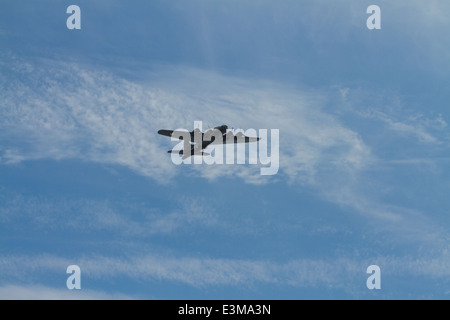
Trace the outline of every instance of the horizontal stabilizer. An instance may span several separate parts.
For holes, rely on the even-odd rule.
[[[192,155],[191,153],[184,154],[183,150],[169,150],[168,153],[172,153],[176,154],[183,155],[182,159],[184,160]],[[195,152],[194,155],[210,156],[210,153],[204,152],[199,153]]]

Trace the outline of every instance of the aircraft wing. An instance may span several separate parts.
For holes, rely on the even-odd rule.
[[[178,150],[169,150],[168,153],[173,153],[177,154],[182,155],[182,160],[184,160],[188,158],[193,155],[210,155],[210,153],[203,152],[201,146],[192,145],[190,150],[182,150],[184,149]]]
[[[184,131],[168,130],[164,130],[164,129],[158,131],[158,134],[163,135],[168,137],[172,137],[179,138],[181,141],[186,134],[187,134],[192,138],[189,140],[193,141],[193,132]]]
[[[175,131],[173,130],[160,130],[159,129],[158,134],[166,136],[171,137],[173,132]]]
[[[240,132],[239,132],[235,135],[234,136],[231,132],[230,135],[224,135],[224,143],[244,143],[255,142],[261,140],[261,138],[257,137],[249,137]]]

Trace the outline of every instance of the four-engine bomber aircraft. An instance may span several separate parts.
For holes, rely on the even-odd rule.
[[[260,137],[247,137],[240,131],[235,134],[230,130],[227,133],[228,125],[222,125],[204,132],[197,128],[190,132],[186,131],[166,130],[159,130],[158,133],[159,134],[177,139],[184,140],[184,150],[169,150],[168,153],[176,153],[182,155],[183,160],[193,155],[210,155],[202,151],[212,144],[241,143],[246,143],[259,141]]]

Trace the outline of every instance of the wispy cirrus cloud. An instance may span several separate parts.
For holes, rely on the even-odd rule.
[[[104,256],[87,256],[68,259],[49,255],[35,256],[12,256],[2,257],[0,261],[1,282],[5,284],[0,288],[0,293],[8,288],[21,289],[13,283],[23,276],[30,281],[44,273],[64,273],[67,266],[75,263],[80,266],[83,278],[104,281],[118,277],[125,277],[131,280],[149,282],[167,280],[197,288],[213,287],[226,285],[232,287],[238,286],[252,287],[265,284],[286,285],[296,288],[316,288],[321,287],[340,290],[351,294],[355,297],[362,297],[368,293],[364,283],[367,278],[366,269],[369,265],[376,264],[381,267],[384,284],[388,288],[387,296],[394,296],[398,293],[393,288],[396,278],[430,276],[437,280],[448,281],[450,260],[447,250],[438,254],[420,258],[385,256],[355,259],[343,257],[335,259],[294,259],[284,262],[275,262],[256,260],[190,257],[173,257],[168,255],[148,254],[123,258],[115,258]],[[88,291],[87,296],[111,297],[109,295],[95,294]],[[445,292],[433,292],[439,296],[443,296]],[[63,297],[74,298],[67,292]],[[56,292],[62,292],[64,288],[59,288]]]
[[[320,109],[327,94],[305,90],[291,90],[263,81],[254,81],[222,76],[204,71],[180,68],[154,72],[148,81],[140,82],[131,81],[110,73],[81,66],[73,63],[40,61],[43,65],[17,71],[11,66],[10,81],[4,85],[2,93],[4,97],[1,123],[3,127],[1,159],[3,163],[12,163],[30,159],[50,158],[55,159],[79,158],[97,162],[121,164],[161,182],[169,180],[177,173],[177,169],[170,161],[163,144],[170,145],[155,134],[159,128],[191,128],[194,120],[202,120],[206,124],[226,123],[236,128],[281,129],[281,172],[290,178],[311,179],[320,166],[350,167],[359,168],[370,158],[370,150],[356,133],[340,124],[338,120]],[[253,168],[233,166],[209,167],[205,165],[200,168],[194,167],[198,174],[211,178],[232,174],[257,183],[265,180]]]
[[[430,119],[426,118],[422,115],[404,115],[402,119],[393,114],[390,115],[382,111],[373,108],[366,111],[360,112],[358,113],[363,117],[380,121],[386,124],[389,129],[394,131],[405,137],[412,137],[416,138],[418,142],[435,145],[444,143],[441,138],[442,134],[439,136],[433,132],[445,130],[447,126],[446,122],[442,117],[442,115],[438,115],[435,119]],[[447,140],[447,137],[443,138]]]
[[[71,290],[41,285],[25,285],[12,284],[0,286],[0,299],[3,300],[129,300],[136,299],[136,297],[126,295],[118,293],[118,294],[111,293],[88,289],[78,290]]]
[[[37,159],[80,159],[101,163],[111,163],[125,166],[161,183],[170,182],[181,170],[171,162],[166,150],[172,146],[170,141],[155,134],[161,128],[191,128],[194,120],[202,120],[205,125],[227,124],[236,128],[280,128],[280,172],[274,177],[261,176],[257,167],[237,165],[193,166],[183,174],[199,176],[211,180],[226,176],[237,177],[248,183],[261,184],[279,180],[315,189],[326,200],[348,207],[366,216],[387,222],[407,220],[407,210],[379,203],[379,197],[369,189],[362,191],[364,184],[361,173],[376,166],[379,160],[358,132],[345,125],[340,115],[329,111],[330,99],[335,99],[335,89],[325,90],[287,86],[260,79],[244,79],[191,68],[155,68],[138,80],[132,80],[104,70],[74,63],[44,60],[26,63],[27,68],[21,68],[21,58],[9,57],[11,64],[2,62],[10,81],[4,81],[1,93],[3,97],[0,122],[4,129],[0,136],[0,161],[5,164]],[[380,120],[401,135],[408,134],[428,143],[435,143],[440,140],[429,132],[430,122],[423,119],[409,119],[395,118],[377,109],[374,113],[366,114],[358,109],[358,115]],[[340,90],[343,99],[342,110],[356,110],[348,100],[353,90]],[[163,220],[173,226],[179,218],[170,215]],[[438,118],[432,123],[445,127],[445,119]],[[416,234],[421,234],[421,227],[416,223]],[[116,225],[120,225],[121,216],[117,216]],[[109,219],[110,227],[115,220]]]

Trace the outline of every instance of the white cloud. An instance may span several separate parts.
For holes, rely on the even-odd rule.
[[[84,291],[83,286],[89,289],[88,279],[105,280],[118,277],[125,277],[135,281],[148,282],[164,280],[200,288],[219,286],[236,286],[248,288],[258,285],[270,284],[291,286],[295,288],[315,288],[322,287],[347,291],[356,297],[365,293],[366,268],[374,263],[381,267],[383,277],[393,282],[396,278],[430,276],[438,281],[448,281],[450,274],[449,264],[450,264],[448,249],[434,255],[425,255],[419,258],[413,258],[406,256],[381,256],[369,258],[347,258],[343,257],[323,259],[294,259],[284,262],[274,262],[262,260],[255,260],[189,257],[172,257],[167,255],[147,254],[122,258],[114,258],[103,256],[82,257],[75,260],[81,269],[82,283],[81,295],[74,295],[64,287],[50,290],[31,284],[44,274],[55,273],[64,273],[66,267],[74,263],[74,258],[66,259],[53,256],[36,256],[32,257],[14,256],[5,257],[0,260],[1,282],[8,278],[8,283],[0,287],[0,297],[10,290],[19,298],[32,297],[42,289],[42,297],[53,298],[59,296],[65,298],[116,298],[122,296],[118,294],[112,295],[96,291]],[[19,279],[30,284],[24,287],[12,284]],[[391,289],[387,294],[395,294],[395,290]]]
[[[0,287],[0,299],[3,300],[130,300],[136,298],[122,294],[113,294],[89,289],[71,290],[58,288],[54,288],[41,285],[4,285]]]
[[[434,131],[438,131],[446,128],[447,124],[440,114],[436,119],[429,119],[422,116],[424,115],[412,115],[404,114],[402,118],[400,118],[394,114],[390,114],[374,109],[370,109],[368,110],[358,112],[363,117],[378,120],[383,122],[387,125],[389,129],[397,132],[403,136],[416,138],[420,142],[426,144],[440,144],[444,142],[434,134],[430,132]]]
[[[133,82],[106,72],[69,63],[51,61],[31,67],[32,72],[20,71],[1,92],[4,97],[1,125],[7,129],[3,133],[3,140],[7,141],[2,155],[3,163],[12,163],[30,159],[48,158],[55,159],[78,158],[98,162],[124,165],[142,174],[164,183],[180,171],[171,162],[166,152],[171,143],[156,133],[158,129],[184,127],[191,130],[194,120],[202,120],[205,126],[226,123],[233,128],[280,129],[280,172],[292,178],[311,179],[320,166],[333,166],[337,168],[361,167],[370,156],[370,151],[356,133],[343,126],[332,116],[320,110],[325,98],[323,93],[304,89],[292,90],[269,82],[238,79],[187,68],[160,70],[152,74],[153,81]],[[192,167],[199,174],[212,179],[225,175],[233,174],[253,183],[268,181],[250,166],[225,165],[205,169],[206,165]]]
[[[33,72],[28,74],[30,82],[17,79],[24,75],[20,73],[1,94],[4,96],[1,125],[7,129],[3,134],[3,139],[11,139],[14,145],[7,147],[2,157],[4,162],[16,162],[21,160],[46,158],[57,159],[78,158],[98,162],[120,164],[163,182],[174,174],[173,167],[155,140],[158,123],[164,123],[170,116],[160,116],[165,104],[164,97],[154,90],[145,88],[101,72],[90,72],[73,65],[63,63],[46,71],[36,67]],[[63,82],[58,78],[67,78]]]
[[[21,61],[12,61],[10,66],[12,75],[9,82],[5,83],[1,92],[4,98],[0,121],[3,128],[0,138],[3,145],[0,155],[4,164],[43,158],[58,159],[74,158],[103,163],[111,163],[125,166],[165,184],[179,174],[199,176],[212,180],[225,176],[241,177],[246,183],[259,184],[280,180],[311,187],[327,200],[351,208],[364,215],[388,223],[395,222],[397,226],[409,216],[405,210],[377,203],[378,197],[360,191],[363,182],[359,174],[378,161],[358,133],[343,124],[338,117],[326,109],[330,93],[325,90],[313,90],[309,88],[292,87],[263,80],[238,78],[185,67],[152,69],[147,79],[133,81],[99,69],[72,63],[49,61],[28,62],[29,68],[16,70]],[[280,170],[276,176],[261,176],[257,165],[193,165],[188,168],[175,166],[166,151],[174,145],[170,140],[156,134],[159,129],[184,128],[191,129],[195,120],[202,120],[205,127],[225,123],[234,128],[280,129]],[[368,115],[359,110],[359,116],[373,117],[388,124],[392,130],[411,135],[427,143],[434,143],[439,140],[430,133],[430,126],[446,127],[441,116],[434,121],[411,117],[405,121],[378,110]],[[100,207],[92,217],[102,227],[127,229],[133,233],[140,233],[143,227],[136,223],[125,221],[122,216]],[[172,212],[163,219],[150,215],[146,223],[147,233],[175,230],[180,222],[188,218]],[[351,88],[346,88],[343,96],[346,103],[354,103]],[[421,234],[421,228],[416,225],[417,234]]]

